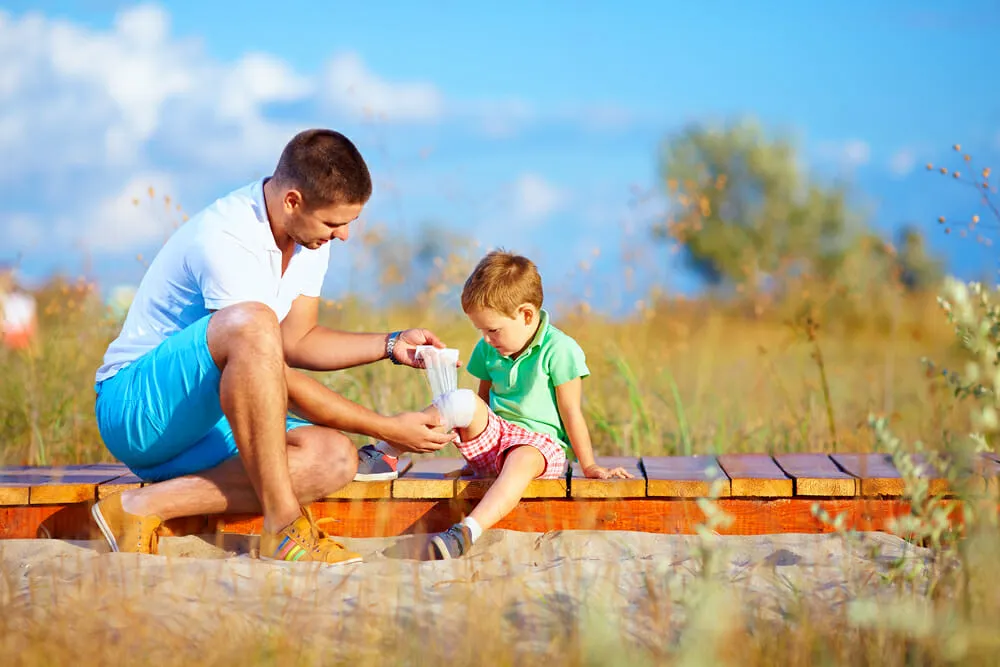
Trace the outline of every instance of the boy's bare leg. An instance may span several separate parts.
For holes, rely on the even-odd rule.
[[[516,507],[530,483],[544,472],[546,464],[545,458],[537,448],[525,445],[509,449],[498,477],[469,516],[477,522],[483,531],[488,530]]]

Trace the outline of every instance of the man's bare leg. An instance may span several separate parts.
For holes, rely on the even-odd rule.
[[[211,317],[207,332],[208,347],[215,363],[221,370],[220,403],[233,431],[240,458],[248,481],[259,499],[266,531],[277,533],[301,515],[299,502],[293,489],[286,438],[287,393],[282,343],[278,320],[270,308],[258,303],[243,303],[219,310]],[[211,489],[215,485],[203,486],[192,480],[170,480],[178,484],[144,487],[122,498],[124,510],[137,514],[149,513],[164,516],[162,504],[168,497],[163,488],[174,494],[177,485],[195,484],[194,495],[187,500],[170,498],[168,505],[187,502],[194,506],[219,506],[220,494],[231,489]]]
[[[234,457],[207,471],[160,482],[149,486],[123,492],[122,502],[131,512],[143,515],[157,515],[165,520],[177,517],[208,514],[239,513],[259,514],[263,509],[240,457]],[[303,426],[287,433],[288,452],[287,456],[292,490],[299,504],[306,505],[346,485],[354,476],[357,464],[357,450],[347,437],[335,430],[318,426]]]

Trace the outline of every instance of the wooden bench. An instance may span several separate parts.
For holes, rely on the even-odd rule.
[[[846,512],[848,527],[864,530],[886,530],[890,518],[909,512],[902,478],[886,454],[728,454],[717,456],[665,457],[599,457],[601,465],[625,467],[634,479],[598,480],[585,478],[578,465],[572,465],[564,479],[532,481],[519,505],[495,527],[527,531],[574,529],[621,530],[689,534],[705,519],[696,501],[714,494],[719,505],[735,519],[720,534],[817,533],[831,530],[812,514],[816,503],[832,516]],[[390,536],[442,530],[468,513],[493,481],[457,476],[464,462],[457,458],[429,457],[406,461],[399,479],[379,482],[354,482],[310,507],[315,517],[329,519],[324,528],[335,535],[357,537]],[[99,539],[88,510],[100,498],[144,484],[119,463],[47,467],[0,467],[0,539],[47,537],[70,539]],[[228,515],[196,517],[168,521],[163,534],[260,533],[261,517]],[[973,480],[995,498],[1000,476],[1000,459],[990,454],[977,458]],[[931,494],[948,496],[950,482],[929,469],[926,473]]]

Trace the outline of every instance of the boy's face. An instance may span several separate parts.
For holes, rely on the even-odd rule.
[[[513,317],[508,316],[492,309],[476,309],[469,311],[467,315],[474,325],[481,333],[485,341],[503,356],[512,357],[519,355],[529,343],[534,335],[537,328],[539,314],[537,309],[531,304],[524,304],[518,308]]]

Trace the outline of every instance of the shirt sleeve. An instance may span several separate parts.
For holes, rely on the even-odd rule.
[[[261,302],[277,312],[275,302],[276,296],[267,285],[266,276],[271,267],[262,265],[260,257],[230,234],[219,234],[204,239],[197,246],[187,262],[204,300],[206,310],[218,310],[238,303]]]
[[[466,369],[469,374],[481,380],[490,380],[486,366],[485,347],[486,343],[481,338],[474,348],[466,365]]]
[[[559,339],[551,346],[548,361],[548,372],[555,387],[577,378],[583,378],[589,376],[590,372],[586,362],[585,353],[576,341],[567,336]]]

